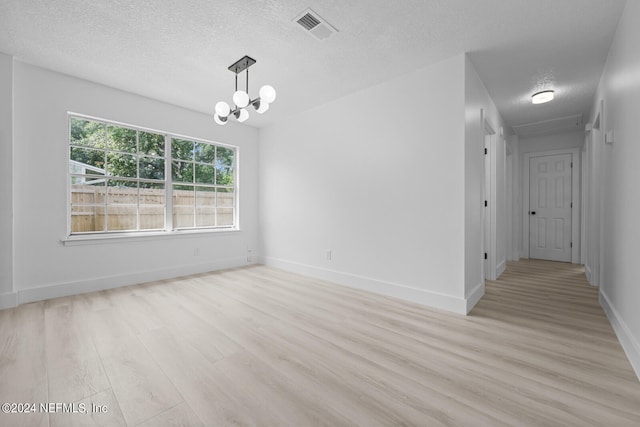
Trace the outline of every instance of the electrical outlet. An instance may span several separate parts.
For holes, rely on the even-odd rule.
[[[331,251],[330,249],[325,251],[325,257],[327,261],[331,261],[332,259],[332,249]]]
[[[194,256],[199,256],[200,254],[200,248],[194,248]]]
[[[256,256],[254,256],[253,250],[250,244],[247,244],[246,246],[247,258],[246,257],[247,261],[248,264],[252,264],[256,262]]]

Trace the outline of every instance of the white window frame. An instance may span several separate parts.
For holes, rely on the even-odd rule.
[[[239,147],[232,145],[161,130],[153,129],[78,113],[67,112],[67,156],[66,160],[67,180],[67,233],[61,243],[68,245],[114,241],[126,239],[146,240],[172,236],[186,236],[203,233],[216,233],[240,230],[239,223]],[[71,118],[83,120],[89,120],[120,127],[163,135],[165,139],[164,151],[165,170],[164,175],[165,201],[164,207],[165,213],[165,220],[164,229],[125,231],[116,230],[110,231],[72,232],[72,177],[78,173],[71,173],[70,164],[75,161],[71,159]],[[173,185],[191,185],[198,186],[197,183],[174,182],[172,176],[172,149],[171,145],[174,138],[202,143],[233,150],[233,186],[220,186],[213,184],[205,185],[212,188],[232,188],[234,196],[233,205],[233,225],[197,227],[194,219],[194,227],[182,228],[176,228],[173,223]],[[146,181],[138,176],[134,181],[141,182]],[[136,156],[140,155],[136,151]],[[87,169],[92,169],[91,165]]]

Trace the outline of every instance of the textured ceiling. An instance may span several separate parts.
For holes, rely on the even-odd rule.
[[[245,0],[225,1],[199,0],[0,0],[0,50],[27,62],[153,98],[211,114],[216,100],[230,101],[235,77],[226,68],[246,53],[258,61],[250,70],[250,95],[255,96],[260,85],[269,83],[278,90],[278,99],[267,113],[259,117],[255,112],[246,124],[261,126],[372,85],[467,51],[508,125],[519,125],[587,113],[624,3],[620,0],[377,0]],[[321,42],[307,35],[292,19],[309,6],[340,32]],[[546,86],[556,89],[556,100],[549,104],[531,105],[530,94]]]

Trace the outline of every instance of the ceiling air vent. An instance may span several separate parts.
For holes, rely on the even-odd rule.
[[[310,9],[307,9],[294,19],[300,26],[304,28],[305,32],[322,41],[338,31],[316,13]]]
[[[315,16],[310,13],[307,13],[299,19],[296,21],[307,30],[310,31],[322,22],[315,17]]]

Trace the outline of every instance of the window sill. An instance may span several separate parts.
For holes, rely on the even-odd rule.
[[[166,232],[133,232],[105,235],[99,234],[72,235],[60,240],[63,246],[71,246],[92,245],[125,242],[152,241],[167,239],[190,237],[199,237],[217,234],[235,233],[242,231],[238,228],[226,228],[222,229],[185,230]]]

